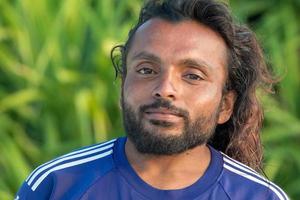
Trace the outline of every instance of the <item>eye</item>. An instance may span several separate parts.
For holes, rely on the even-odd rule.
[[[136,71],[139,73],[143,75],[157,74],[156,73],[156,72],[150,68],[144,68],[146,67],[142,68]]]
[[[186,78],[190,80],[194,80],[199,81],[204,79],[200,76],[196,74],[188,74],[184,76],[186,77]]]

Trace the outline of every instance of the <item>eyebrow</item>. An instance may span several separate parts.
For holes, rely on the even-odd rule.
[[[162,64],[162,60],[157,56],[155,54],[143,51],[142,52],[135,54],[132,58],[132,60],[138,60],[142,59],[146,60],[150,60],[160,64],[161,62]]]
[[[203,60],[200,59],[188,58],[187,59],[183,59],[179,61],[179,65],[188,66],[192,66],[198,68],[204,69],[210,71],[213,67],[209,64]]]
[[[210,71],[213,67],[209,64],[203,60],[201,59],[190,58],[187,58],[179,60],[178,64],[181,66],[192,66],[198,68],[203,69],[206,71]],[[132,58],[132,60],[141,60],[139,59],[149,60],[153,61],[159,64],[163,63],[162,62],[161,58],[154,54],[149,52],[143,51],[142,52],[136,53]]]

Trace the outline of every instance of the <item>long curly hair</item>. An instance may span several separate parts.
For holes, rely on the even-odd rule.
[[[136,31],[143,24],[147,21],[153,18],[159,18],[173,22],[178,22],[186,20],[194,20],[209,27],[220,35],[226,43],[228,54],[227,66],[228,76],[224,92],[232,90],[237,94],[231,118],[225,123],[217,126],[213,137],[210,139],[209,144],[218,150],[258,171],[262,169],[262,146],[260,136],[260,132],[263,120],[263,111],[256,93],[258,88],[264,88],[264,91],[271,91],[273,82],[275,82],[270,71],[265,64],[262,51],[254,34],[249,28],[234,21],[229,8],[225,3],[212,0],[151,0],[146,2],[141,10],[137,24],[129,32],[128,39],[124,45],[119,45],[114,47],[111,52],[111,58],[116,71],[116,77],[119,73],[123,81],[126,76],[126,58]]]

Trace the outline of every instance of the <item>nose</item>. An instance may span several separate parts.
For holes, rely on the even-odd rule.
[[[153,91],[152,96],[157,99],[161,99],[160,98],[171,100],[174,101],[177,97],[177,92],[178,90],[176,82],[176,78],[174,74],[170,72],[165,72],[165,73],[161,75],[161,76],[158,80],[156,86]]]

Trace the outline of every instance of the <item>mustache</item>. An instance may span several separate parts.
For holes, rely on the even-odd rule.
[[[153,103],[146,105],[142,105],[139,110],[140,110],[140,114],[141,113],[147,112],[148,109],[154,109],[163,108],[167,109],[173,114],[184,118],[187,119],[189,118],[189,112],[181,108],[175,107],[177,106],[172,105],[171,101],[170,101],[163,99],[158,99],[153,102]]]

